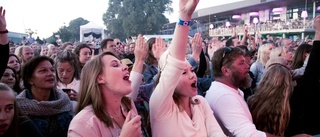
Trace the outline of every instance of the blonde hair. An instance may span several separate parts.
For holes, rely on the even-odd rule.
[[[265,44],[261,45],[258,50],[257,59],[258,63],[259,62],[265,66],[267,61],[268,61],[270,57],[271,56],[267,54],[268,49],[269,51],[269,46],[274,44],[268,43]]]
[[[48,46],[46,45],[42,45],[41,48],[40,55],[43,56],[47,56],[48,52]],[[44,49],[47,48],[47,53],[44,53],[43,50]]]
[[[103,72],[103,67],[104,63],[102,61],[102,57],[106,55],[117,57],[114,53],[110,52],[105,52],[93,58],[93,59],[86,63],[82,70],[81,77],[79,94],[80,92],[79,98],[78,105],[76,109],[76,113],[78,113],[87,106],[91,105],[93,109],[95,115],[97,116],[99,120],[103,121],[107,126],[108,127],[114,127],[113,124],[112,120],[107,111],[104,109],[105,107],[103,103],[106,98],[103,98],[103,92],[100,87],[101,86],[97,81],[97,76]],[[126,110],[131,110],[131,102],[129,98],[124,96],[121,101],[121,103],[128,109]]]
[[[18,46],[15,50],[14,54],[19,58],[19,61],[22,53],[22,50],[23,46]]]
[[[270,55],[270,59],[274,58],[281,57],[281,54],[283,50],[283,47],[277,47],[271,51]]]
[[[290,107],[289,101],[291,93],[293,89],[292,84],[292,77],[290,72],[288,68],[281,64],[276,63],[272,65],[265,71],[259,84],[256,88],[254,95],[248,98],[248,105],[252,115],[253,121],[256,126],[258,130],[260,130],[279,136],[283,136],[289,122],[291,112]]]
[[[270,65],[277,63],[285,65],[287,65],[287,61],[282,57],[277,57],[273,58],[270,58],[267,62],[265,66],[266,69],[269,68]]]

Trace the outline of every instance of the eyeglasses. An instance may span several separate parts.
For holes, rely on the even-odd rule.
[[[224,54],[223,52],[222,58],[220,64],[220,69],[221,69],[223,64],[224,58],[224,57],[232,51],[232,48],[228,47],[225,47],[224,50]]]

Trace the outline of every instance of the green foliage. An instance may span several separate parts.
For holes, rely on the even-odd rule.
[[[171,8],[172,0],[109,0],[109,7],[103,17],[104,24],[106,25],[107,29],[110,33],[110,37],[124,39],[130,36],[135,36],[139,34],[157,34],[161,28],[163,24],[170,22],[164,15],[165,12],[171,13],[174,10]]]
[[[90,22],[80,17],[78,18],[70,21],[70,22],[68,26],[64,26],[60,27],[58,31],[53,33],[53,35],[51,37],[47,38],[47,41],[50,43],[54,43],[55,41],[55,36],[58,35],[59,35],[62,42],[73,42],[78,41],[80,40],[79,35],[80,37],[80,26],[83,25],[88,24],[86,23]]]

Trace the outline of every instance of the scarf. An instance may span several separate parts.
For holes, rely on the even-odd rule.
[[[50,116],[62,113],[67,111],[71,111],[72,107],[72,106],[69,99],[67,95],[61,91],[55,88],[51,90],[55,96],[56,100],[46,101],[40,101],[40,102],[33,99],[28,99],[26,96],[26,92],[30,92],[26,89],[16,96],[17,104],[17,105],[19,108],[22,115],[41,116]]]

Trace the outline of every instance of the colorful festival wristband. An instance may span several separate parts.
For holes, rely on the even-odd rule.
[[[178,25],[183,26],[190,26],[191,22],[192,21],[186,21],[179,19],[178,24]]]

